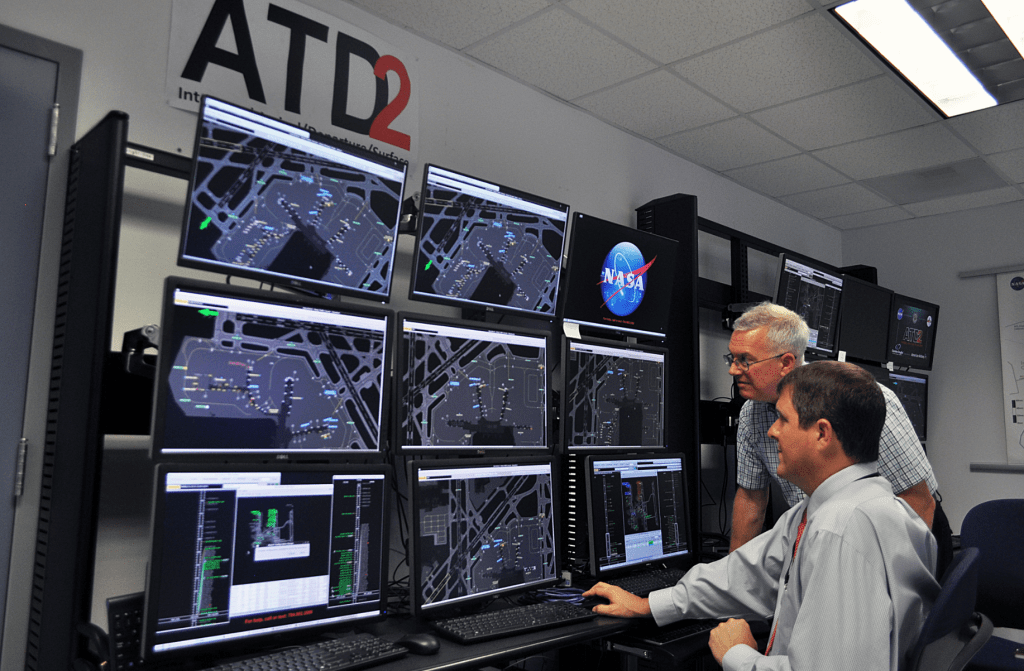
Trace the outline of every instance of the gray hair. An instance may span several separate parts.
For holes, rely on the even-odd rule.
[[[767,302],[763,302],[746,310],[733,324],[734,331],[748,331],[767,326],[766,341],[775,351],[792,353],[796,358],[798,365],[802,365],[810,334],[807,324],[800,315],[782,306]]]

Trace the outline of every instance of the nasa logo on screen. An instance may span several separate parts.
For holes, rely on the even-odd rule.
[[[628,316],[638,308],[645,295],[647,279],[644,275],[658,257],[652,258],[650,262],[645,262],[642,253],[636,245],[628,242],[621,242],[612,247],[605,259],[600,284],[604,305],[616,315],[622,317]]]
[[[1010,285],[1013,290],[1018,291],[1024,289],[1024,277],[1016,276],[1010,280]]]
[[[903,307],[899,308],[897,314],[897,318],[898,320],[902,320],[903,316]]]

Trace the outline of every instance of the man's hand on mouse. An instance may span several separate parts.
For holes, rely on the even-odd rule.
[[[582,594],[583,597],[596,596],[602,597],[608,600],[609,604],[599,604],[593,607],[593,612],[603,615],[626,618],[641,617],[651,617],[651,612],[648,600],[606,583],[600,582]]]

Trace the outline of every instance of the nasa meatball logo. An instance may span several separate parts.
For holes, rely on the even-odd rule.
[[[1024,289],[1024,277],[1016,276],[1010,280],[1010,285],[1013,290],[1018,291]]]
[[[611,249],[605,259],[600,284],[605,306],[618,317],[624,317],[634,312],[640,305],[645,295],[647,280],[646,273],[653,264],[657,257],[652,258],[650,262],[645,262],[642,253],[636,245],[628,242],[620,242]]]

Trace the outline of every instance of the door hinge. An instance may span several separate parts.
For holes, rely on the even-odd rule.
[[[50,135],[48,150],[49,157],[56,156],[59,118],[59,104],[55,103],[51,110]]]

